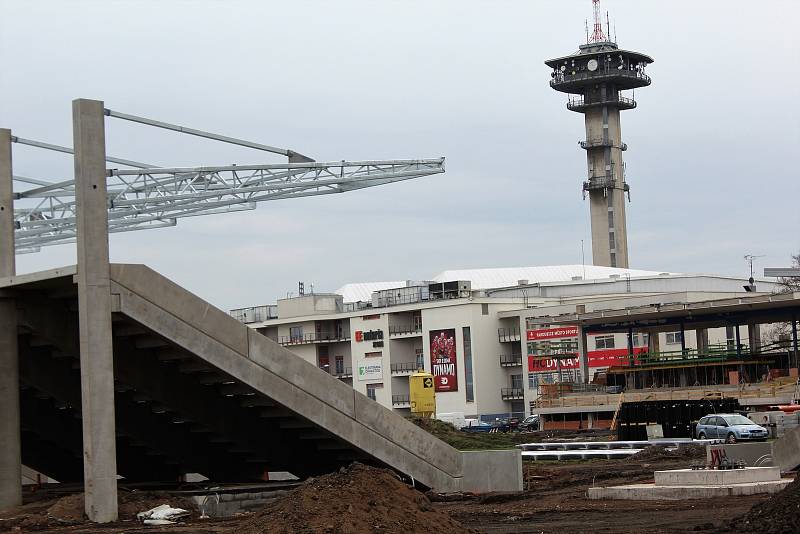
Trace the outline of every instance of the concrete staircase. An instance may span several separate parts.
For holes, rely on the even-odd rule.
[[[442,491],[512,491],[522,489],[520,451],[488,451],[477,454],[461,453],[385,408],[145,266],[111,264],[114,351],[114,368],[118,474],[129,480],[174,480],[182,473],[199,472],[216,481],[242,482],[260,479],[266,471],[287,471],[305,477],[331,471],[354,460],[391,467],[426,487]],[[82,479],[80,368],[77,320],[77,294],[74,267],[19,277],[4,289],[14,292],[18,310],[24,463],[62,482]]]

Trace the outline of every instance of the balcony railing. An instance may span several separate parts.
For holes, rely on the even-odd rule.
[[[614,176],[608,175],[602,175],[600,176],[594,176],[589,179],[591,180],[583,182],[583,191],[587,191],[618,188],[618,181]],[[622,186],[623,191],[629,191],[629,185],[623,181]]]
[[[621,97],[602,100],[588,100],[581,98],[576,98],[568,100],[566,106],[571,111],[583,112],[590,107],[606,105],[615,106],[621,109],[632,109],[636,107],[636,102],[634,99],[620,96]]]
[[[602,139],[591,139],[584,141],[579,141],[579,145],[584,149],[589,149],[599,147],[603,147],[608,146],[614,148],[618,148],[623,151],[627,151],[627,143],[622,143],[619,145],[614,144],[612,141],[605,141]]]
[[[410,395],[392,395],[392,405],[396,407],[410,407]]]
[[[502,400],[522,400],[524,397],[524,392],[523,388],[501,388],[501,396]]]
[[[312,333],[295,336],[278,336],[278,343],[282,345],[294,345],[316,343],[327,343],[349,341],[350,339],[350,335],[348,331],[347,333]]]
[[[502,354],[499,356],[500,362],[501,367],[511,367],[522,366],[522,354],[514,354],[508,355]]]
[[[344,368],[336,370],[332,373],[333,376],[341,379],[352,378],[353,374],[352,373],[352,367],[344,367]]]
[[[513,328],[498,328],[498,338],[500,342],[516,342],[521,341],[520,330],[517,326]]]
[[[410,374],[415,372],[419,369],[415,362],[405,362],[401,363],[390,363],[391,374],[394,375]]]
[[[651,85],[651,78],[641,70],[620,69],[614,68],[608,68],[600,71],[588,72],[579,72],[575,74],[559,73],[550,81],[551,87],[558,88],[563,85],[572,84],[582,82],[601,82],[605,79],[624,78],[631,80],[635,80],[639,82],[634,85],[643,86]]]
[[[260,306],[230,310],[229,314],[236,319],[246,324],[265,321],[269,319],[275,319],[278,317],[277,312],[277,305],[266,305]]]
[[[390,336],[415,335],[422,335],[422,325],[389,325],[389,332]]]

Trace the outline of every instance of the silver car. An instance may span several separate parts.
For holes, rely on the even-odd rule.
[[[738,414],[715,414],[702,417],[697,423],[696,432],[697,439],[724,439],[726,443],[734,443],[745,440],[749,441],[766,440],[768,436],[768,430],[762,426],[758,425],[746,417]]]

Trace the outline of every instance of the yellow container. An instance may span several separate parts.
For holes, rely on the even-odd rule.
[[[435,397],[434,378],[432,374],[424,372],[415,372],[409,378],[411,412],[416,414],[435,415]]]

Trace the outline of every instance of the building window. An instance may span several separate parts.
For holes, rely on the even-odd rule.
[[[424,354],[424,350],[421,348],[416,348],[415,350],[416,364],[418,370],[423,370],[425,361]]]
[[[470,327],[463,327],[462,329],[464,350],[464,358],[465,380],[466,385],[465,389],[466,395],[466,402],[474,402],[474,387],[472,362],[471,341],[471,336]]]
[[[487,303],[482,303],[481,306],[481,311],[482,315],[489,315],[489,304]]]
[[[303,341],[303,326],[295,326],[290,328],[290,339],[292,342]]]
[[[511,375],[511,387],[515,389],[522,389],[523,387],[523,376],[520,374],[516,375]]]
[[[528,388],[531,389],[537,389],[539,385],[539,374],[537,373],[528,373]]]
[[[415,332],[418,332],[422,330],[422,317],[421,312],[417,312],[412,316],[413,328]]]
[[[669,344],[680,344],[682,341],[682,333],[680,332],[668,332],[670,333],[666,333],[666,343]]]
[[[338,375],[344,374],[344,359],[343,355],[336,355],[335,358],[335,373]]]
[[[601,336],[595,336],[595,347],[597,350],[606,349],[611,349],[615,348],[614,337],[613,335],[605,335]]]
[[[363,355],[368,358],[371,357],[380,357],[382,356],[382,352],[379,351],[375,352],[367,352]]]
[[[376,402],[376,390],[383,388],[383,383],[374,383],[372,384],[367,384],[366,387],[367,397]]]

